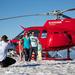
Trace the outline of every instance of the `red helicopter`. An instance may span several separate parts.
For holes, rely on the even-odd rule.
[[[54,20],[47,20],[45,24],[42,26],[38,26],[25,28],[22,26],[21,26],[23,29],[23,31],[12,40],[16,42],[15,40],[20,38],[25,35],[26,32],[30,32],[30,33],[34,31],[35,32],[35,36],[37,36],[39,40],[42,45],[43,50],[42,51],[42,55],[43,59],[47,59],[60,60],[67,60],[71,59],[70,56],[70,49],[75,46],[75,18],[72,18],[63,14],[65,12],[71,11],[75,10],[75,8],[71,8],[73,9],[64,10],[64,11],[57,10],[46,13],[40,14],[35,14],[27,15],[19,16],[4,18],[0,19],[1,20],[5,20],[10,19],[19,18],[27,16],[42,16],[55,15],[56,17],[56,19]],[[62,56],[57,53],[64,50],[68,51],[67,52],[67,57],[63,58],[57,56],[60,55],[58,56]],[[52,54],[49,53],[52,52]]]

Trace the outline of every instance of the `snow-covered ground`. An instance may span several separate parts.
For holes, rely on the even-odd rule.
[[[75,75],[75,60],[69,61],[62,61],[48,60],[36,61],[36,63],[33,59],[31,62],[26,62],[23,60],[24,61],[19,61],[19,59],[17,58],[13,58],[16,59],[16,63],[6,68],[0,68],[0,75]]]
[[[23,58],[23,61],[19,61],[19,57],[18,56],[14,57],[13,57],[16,61],[16,63],[8,67],[4,68],[1,68],[0,66],[0,75],[75,75],[75,49],[73,50],[71,50],[70,55],[70,57],[74,60],[60,61],[50,60],[46,60],[36,61],[36,62],[33,60],[29,62],[25,62]],[[64,55],[65,58],[67,53],[66,54],[66,50],[65,50],[61,52],[60,50],[61,55]]]

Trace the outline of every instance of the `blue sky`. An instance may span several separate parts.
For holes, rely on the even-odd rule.
[[[63,10],[71,8],[75,8],[75,0],[0,0],[0,18],[15,16],[27,14],[32,14],[43,13],[54,10]],[[14,37],[23,30],[22,29],[19,25],[23,25],[24,27],[37,26],[41,26],[47,21],[45,20],[52,19],[54,18],[51,16],[40,16],[36,17],[32,16],[34,17],[27,17],[19,18],[8,20],[6,20],[0,21],[0,36],[5,35],[6,35],[10,38],[9,39],[15,38]],[[66,12],[65,14],[69,15],[67,16],[75,17],[75,11],[71,12]]]

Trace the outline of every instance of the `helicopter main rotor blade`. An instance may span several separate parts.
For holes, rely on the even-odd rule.
[[[61,14],[59,15],[65,18],[72,18],[68,16],[63,14]]]
[[[71,8],[73,9],[68,9],[61,12],[63,13],[69,11],[75,11],[75,8]]]
[[[37,14],[25,15],[18,16],[10,17],[0,18],[0,20],[5,20],[18,18],[31,16],[45,16],[50,15],[48,13],[44,13],[42,14]]]
[[[58,10],[52,11],[50,11],[46,13],[38,14],[34,14],[26,15],[16,16],[10,17],[0,18],[0,20],[6,20],[18,18],[31,16],[46,16],[53,15],[58,16],[56,15],[61,16],[68,18],[71,18],[65,15],[62,14],[65,12],[70,11],[74,11],[75,9],[75,8],[71,8],[73,9],[69,9],[62,11]]]

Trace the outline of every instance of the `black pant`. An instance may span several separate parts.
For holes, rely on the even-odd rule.
[[[33,51],[35,55],[34,58],[36,62],[38,53],[36,52],[38,52],[37,47],[32,47],[30,51],[30,61],[31,59]]]
[[[8,66],[13,64],[17,61],[12,58],[8,57],[7,57],[2,61],[0,61],[1,68],[2,67],[8,67]]]
[[[30,49],[25,48],[24,50],[25,54],[25,61],[29,61],[30,53]]]

